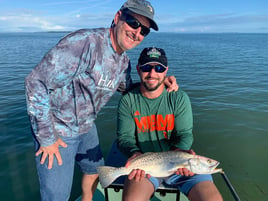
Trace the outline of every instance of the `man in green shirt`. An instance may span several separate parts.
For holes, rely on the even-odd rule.
[[[130,158],[125,166],[129,166],[130,160],[146,152],[158,152],[174,150],[184,151],[195,154],[191,149],[193,138],[192,130],[193,126],[193,118],[190,100],[187,94],[180,89],[176,92],[168,93],[165,89],[163,82],[168,70],[167,59],[164,49],[151,47],[145,49],[141,52],[137,67],[137,70],[141,80],[141,84],[123,96],[119,103],[118,116],[118,146],[121,151]],[[175,174],[166,179],[153,178],[149,174],[146,178],[144,171],[139,169],[131,172],[126,180],[123,196],[123,200],[133,200],[138,201],[149,200],[151,196],[161,183],[165,185],[176,185],[180,191],[184,193],[192,201],[221,201],[222,197],[216,187],[213,183],[211,175],[195,175],[185,168],[179,168]]]

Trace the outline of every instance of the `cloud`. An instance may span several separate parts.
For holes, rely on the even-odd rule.
[[[68,16],[75,14],[88,13],[98,13],[100,14],[106,10],[110,10],[111,8],[106,6],[111,4],[111,0],[101,0],[103,1],[95,0],[87,0],[83,1],[57,1],[53,2],[45,3],[42,5],[47,9],[59,11],[58,10],[64,11],[65,14],[64,15],[61,11],[61,15]]]
[[[0,16],[0,32],[11,31],[19,32],[20,31],[61,31],[65,29],[65,27],[55,23],[53,23],[52,24],[53,20],[47,20],[47,19],[29,14],[22,14],[20,15],[14,15]]]
[[[59,6],[66,5],[75,4],[73,5],[82,4],[92,4],[97,2],[100,0],[85,0],[83,1],[61,1],[47,2],[42,4],[42,6]]]
[[[175,32],[258,32],[262,30],[264,31],[263,26],[265,24],[267,24],[268,20],[268,15],[237,15],[234,13],[223,13],[225,14],[210,15],[196,16],[181,18],[175,23],[173,17],[171,23],[167,23],[161,22],[162,28],[161,30]]]
[[[70,31],[82,28],[108,27],[109,27],[112,20],[115,14],[111,12],[99,14],[87,14],[79,13],[67,15],[53,16],[46,16],[42,13],[36,11],[28,10],[16,10],[10,11],[0,14],[0,32],[17,32],[48,31]]]
[[[6,10],[0,13],[0,32],[11,32],[54,31],[70,31],[83,28],[109,27],[116,11],[111,10],[110,8],[106,7],[106,3],[108,5],[111,0],[98,1],[98,0],[87,0],[83,1],[66,1],[62,2],[58,1],[51,3],[44,3],[41,10],[36,10],[28,9],[24,8],[20,9]],[[55,12],[59,9],[64,12]],[[72,4],[79,5],[78,7]]]
[[[74,9],[76,10],[65,11],[65,13],[56,13],[56,15],[52,15],[47,13],[49,9],[39,11],[37,10],[25,9],[6,11],[0,13],[0,32],[5,32],[44,31],[71,31],[84,28],[109,27],[111,23],[115,13],[118,10],[112,10],[105,7],[105,2],[109,2],[110,0],[102,1],[97,5],[102,9],[95,10],[96,4],[78,8]],[[157,21],[161,32],[180,32],[184,33],[191,32],[249,32],[254,32],[267,33],[268,27],[268,15],[244,15],[233,13],[226,13],[210,15],[193,14],[185,16],[177,16],[169,14],[162,16],[156,16],[156,21]],[[75,1],[68,1],[64,2],[55,2],[56,5],[65,4],[71,4]],[[94,2],[97,0],[92,0],[90,1],[80,1],[83,2]]]

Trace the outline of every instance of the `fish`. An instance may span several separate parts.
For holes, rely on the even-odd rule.
[[[128,175],[133,169],[141,169],[145,171],[145,173],[150,175],[154,177],[164,178],[169,176],[175,173],[178,168],[186,168],[192,172],[196,174],[212,174],[222,172],[222,169],[215,168],[221,163],[213,159],[198,155],[194,155],[186,152],[180,151],[168,151],[164,152],[149,152],[140,155],[131,160],[129,167],[123,167],[101,166],[97,167],[97,171],[99,178],[100,183],[103,188],[107,188],[114,181],[119,177],[124,175]]]

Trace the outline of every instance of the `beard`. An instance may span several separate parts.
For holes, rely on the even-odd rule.
[[[161,79],[157,79],[158,81],[159,82],[155,85],[153,85],[145,81],[150,78],[152,77],[147,77],[141,82],[147,91],[154,91],[158,89],[162,84],[164,81],[164,79],[160,80]]]

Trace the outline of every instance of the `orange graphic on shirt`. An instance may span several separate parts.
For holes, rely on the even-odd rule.
[[[170,131],[174,129],[174,114],[167,114],[164,119],[163,115],[159,114],[157,115],[153,115],[141,117],[139,118],[135,117],[135,122],[137,127],[138,133],[144,132],[157,131]]]
[[[136,116],[140,115],[139,111],[137,110],[134,114],[134,116]]]

